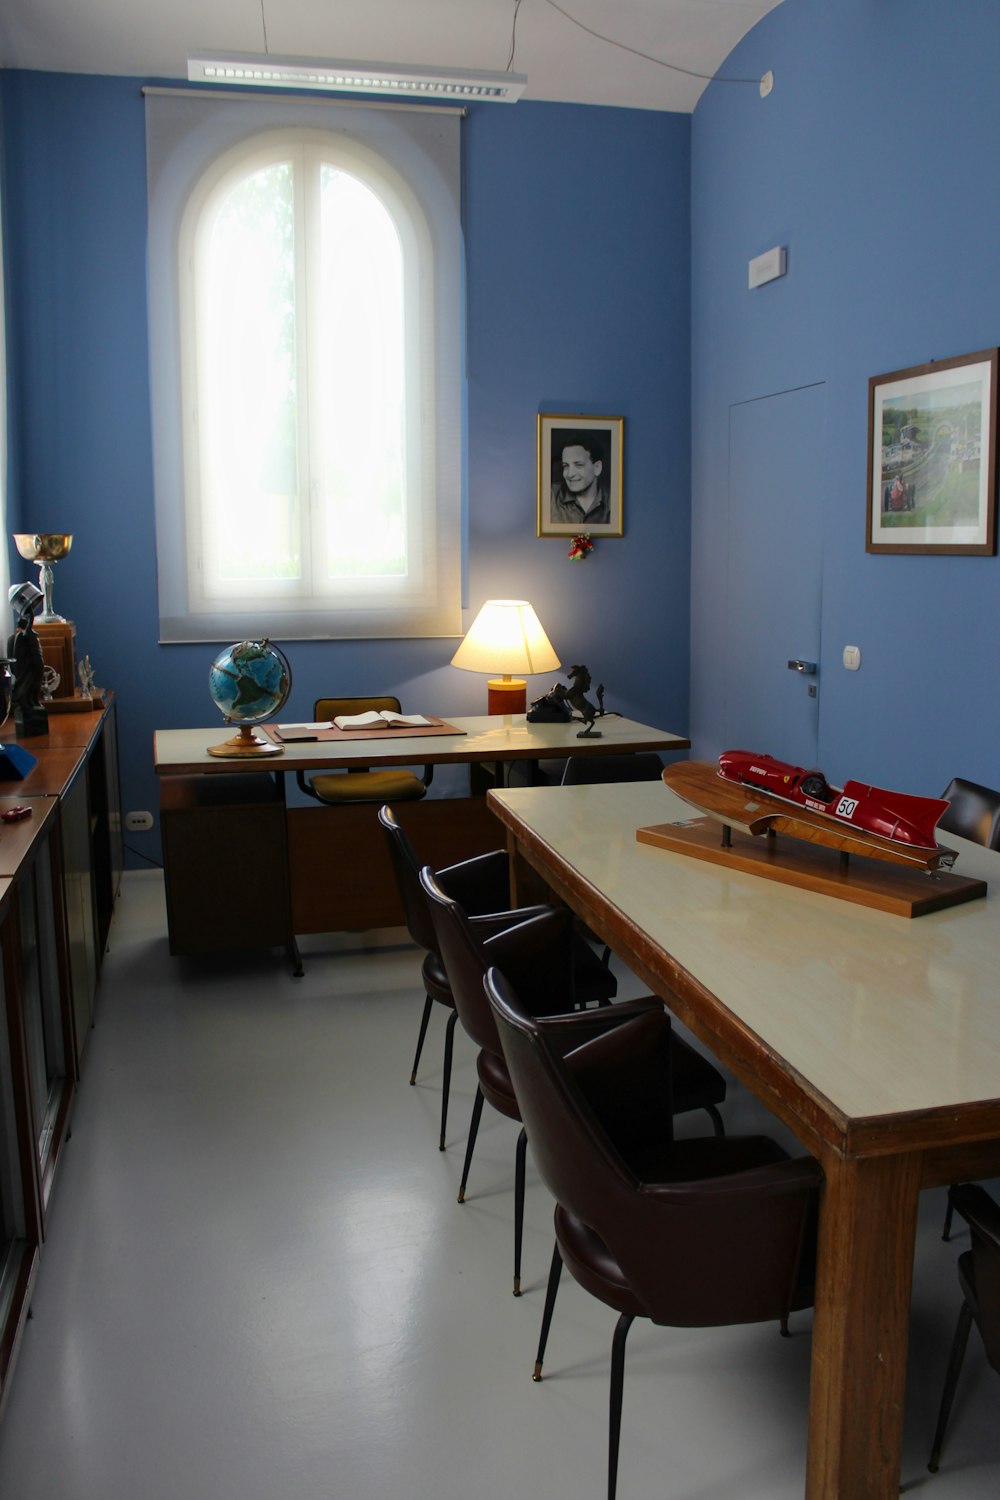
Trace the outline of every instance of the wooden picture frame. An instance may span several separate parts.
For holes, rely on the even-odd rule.
[[[595,538],[620,538],[623,534],[622,467],[623,417],[566,414],[539,414],[537,421],[537,536],[542,537],[570,537],[583,533]],[[563,464],[563,454],[567,454],[567,468]]]
[[[867,530],[866,552],[915,554],[992,555],[996,550],[997,469],[996,452],[998,352],[995,348],[873,377],[869,381]]]

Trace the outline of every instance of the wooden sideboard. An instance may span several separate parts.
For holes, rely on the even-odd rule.
[[[50,733],[22,741],[38,762],[21,781],[0,782],[0,811],[28,805],[31,814],[15,822],[0,822],[0,1410],[4,1404],[38,1271],[50,1198],[62,1154],[93,1017],[100,968],[121,877],[122,850],[115,705],[113,701],[99,711],[50,718]],[[0,743],[15,739],[11,721],[0,727]]]

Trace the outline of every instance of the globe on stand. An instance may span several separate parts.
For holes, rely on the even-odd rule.
[[[253,726],[277,715],[288,699],[292,684],[291,668],[283,652],[267,639],[242,641],[228,647],[215,658],[209,670],[209,693],[228,724],[239,724],[239,734],[207,750],[213,756],[230,758],[281,754],[285,747],[254,735]]]

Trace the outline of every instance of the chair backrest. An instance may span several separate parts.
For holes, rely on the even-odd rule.
[[[1000,791],[960,778],[954,778],[942,794],[950,804],[939,820],[937,829],[959,835],[990,849],[1000,849]]]
[[[572,916],[564,909],[547,909],[511,926],[509,913],[502,931],[490,930],[491,918],[471,919],[457,902],[446,895],[427,866],[420,871],[420,884],[426,896],[440,956],[462,1026],[476,1045],[502,1059],[502,1053],[493,1015],[484,990],[484,978],[491,963],[504,964],[505,971],[516,975],[527,1004],[537,1013],[559,1014],[572,1010]]]
[[[314,720],[319,721],[331,720],[339,716],[357,714],[370,711],[380,711],[401,712],[400,699],[391,695],[374,695],[370,696],[320,697],[314,703]]]
[[[566,761],[561,785],[571,785],[644,781],[660,779],[663,768],[662,760],[653,752],[623,755],[585,755],[569,757]]]
[[[799,1275],[808,1259],[821,1168],[811,1159],[777,1161],[721,1176],[659,1184],[640,1183],[630,1169],[591,1103],[603,1052],[621,1047],[626,1027],[653,1029],[656,1017],[645,1015],[585,1044],[563,1058],[545,1034],[545,1023],[527,1016],[507,975],[491,967],[485,986],[537,1170],[559,1205],[593,1230],[617,1262],[652,1321],[678,1326],[707,1326],[778,1319],[811,1301],[811,1277]]]
[[[403,906],[405,923],[411,940],[418,946],[440,958],[436,935],[425,894],[421,886],[419,862],[408,837],[388,804],[379,809],[378,818],[385,835],[391,864],[399,895]]]

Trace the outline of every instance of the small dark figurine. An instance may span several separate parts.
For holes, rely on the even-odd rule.
[[[594,730],[593,725],[599,714],[598,708],[585,696],[591,685],[591,676],[587,667],[581,664],[572,666],[568,672],[571,685],[569,689],[564,689],[566,699],[569,704],[585,721],[585,728],[579,732],[577,737],[601,737],[600,732]]]
[[[545,697],[534,700],[527,716],[529,722],[567,722],[577,716],[584,720],[585,726],[576,737],[603,737],[593,727],[595,720],[605,715],[604,702],[604,683],[597,687],[598,708],[585,695],[591,684],[591,677],[588,668],[582,664],[573,666],[569,669],[570,687],[557,683]]]
[[[44,595],[35,585],[27,582],[10,587],[9,600],[14,614],[15,630],[7,641],[7,657],[11,660],[14,680],[11,696],[15,726],[19,735],[29,736],[47,733],[49,716],[40,703],[45,666],[40,643],[34,628],[34,619]]]

